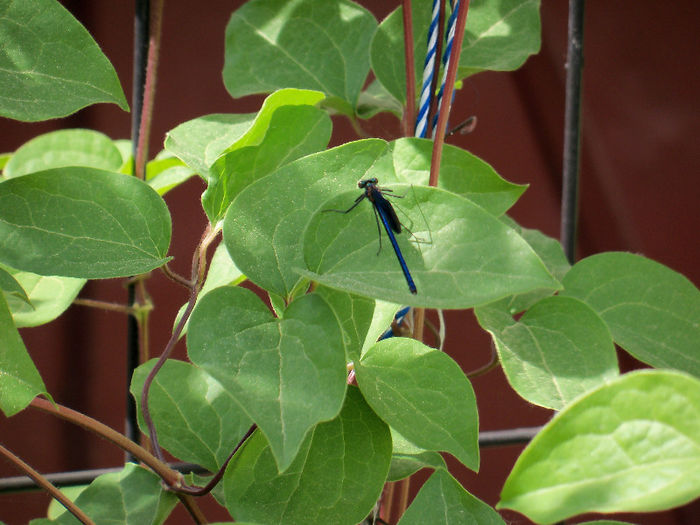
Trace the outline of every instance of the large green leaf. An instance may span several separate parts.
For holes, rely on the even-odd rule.
[[[37,172],[0,182],[0,262],[20,270],[45,275],[55,275],[84,278],[108,278],[142,274],[164,264],[170,240],[171,226],[168,210],[163,200],[145,183],[131,176],[84,167],[68,167]]]
[[[655,367],[675,368],[700,377],[700,292],[687,278],[663,265],[635,254],[610,252],[591,256],[577,263],[564,278],[565,294],[582,300],[598,313],[607,324],[616,343],[640,360]]]
[[[429,468],[436,469],[447,468],[446,464],[442,456],[438,452],[426,450],[417,446],[409,441],[392,428],[391,430],[392,442],[392,459],[388,476],[386,481],[397,481],[405,478],[423,468]]]
[[[8,296],[7,301],[16,326],[20,327],[37,326],[50,322],[62,314],[72,303],[87,281],[83,279],[51,276],[43,276],[28,272],[22,272],[6,267],[5,269],[14,277],[28,295],[29,303],[15,296]]]
[[[440,469],[433,473],[421,488],[414,500],[399,521],[399,525],[460,525],[467,524],[490,525],[501,525],[505,523],[496,511],[485,503],[470,494],[445,470]]]
[[[618,374],[617,360],[612,337],[607,327],[597,314],[581,301],[568,297],[555,296],[541,300],[533,306],[516,322],[507,311],[497,306],[478,307],[476,311],[480,324],[493,335],[502,366],[509,382],[516,392],[531,403],[558,410],[581,394],[610,380]]]
[[[251,0],[233,13],[226,30],[225,63],[223,73],[224,83],[231,96],[238,97],[258,93],[268,93],[287,86],[324,92],[334,107],[347,114],[354,113],[360,91],[369,71],[369,44],[376,27],[376,21],[370,12],[353,2],[346,0]]]
[[[369,405],[386,422],[408,440],[426,450],[449,452],[472,470],[478,470],[479,462],[478,439],[478,413],[474,393],[470,383],[456,362],[443,352],[430,348],[415,340],[397,337],[381,341],[365,353],[355,369],[358,384]]]
[[[380,495],[388,471],[391,452],[391,441],[389,429],[369,408],[356,388],[350,387],[342,410],[336,419],[318,425],[303,445],[303,451],[283,474],[278,473],[270,448],[260,433],[254,434],[232,461],[227,469],[224,479],[227,507],[236,518],[262,523],[274,523],[279,525],[309,523],[317,524],[356,525],[370,512]]]
[[[203,370],[185,362],[169,359],[155,377],[149,392],[149,410],[157,431],[160,444],[177,458],[201,465],[214,472],[220,468],[235,446],[248,430],[252,423],[233,398],[217,381]],[[156,360],[152,360],[136,369],[133,376],[130,390],[139,407],[139,425],[143,431],[148,432],[142,418],[140,402],[143,385]]]
[[[508,71],[516,69],[522,65],[529,55],[536,53],[540,47],[540,33],[539,0],[474,0],[470,3],[457,76],[459,80],[483,70]],[[403,33],[402,8],[398,7],[381,23],[372,42],[371,51],[372,68],[377,78],[394,98],[405,104],[406,78],[403,49]],[[431,16],[432,2],[412,0],[414,30],[415,83],[420,88],[426,51],[427,34]]]
[[[407,197],[399,203],[417,243],[406,234],[398,236],[398,242],[418,289],[418,295],[410,294],[399,265],[384,233],[383,248],[378,256],[377,224],[369,202],[363,203],[350,214],[317,213],[308,225],[304,241],[305,263],[310,272],[304,274],[328,286],[371,297],[409,305],[439,308],[468,308],[514,294],[541,288],[556,289],[558,285],[529,245],[513,230],[469,200],[450,192],[434,188],[391,185],[396,194],[405,193]],[[352,204],[358,190],[344,193],[322,204],[322,209],[343,209]]]
[[[100,102],[109,102],[117,104],[124,110],[129,110],[115,71],[96,43],[82,25],[56,0],[0,0],[0,40],[4,43],[0,48],[0,115],[23,121],[37,121],[66,116],[88,105]]]
[[[399,241],[418,286],[418,296],[412,296],[406,287],[400,268],[387,244],[378,258],[377,229],[369,203],[364,203],[350,214],[320,213],[327,209],[347,209],[358,195],[357,180],[376,176],[383,185],[399,180],[397,170],[415,176],[415,170],[395,169],[404,164],[392,145],[376,138],[351,143],[300,159],[287,165],[243,190],[230,206],[224,224],[224,241],[237,266],[256,284],[283,297],[290,295],[301,280],[300,272],[332,287],[397,303],[450,308],[464,308],[537,288],[559,287],[531,249],[515,232],[482,208],[455,194],[433,188],[395,187],[397,196],[405,192],[406,197],[400,201],[399,216],[418,238],[433,244],[412,245],[406,235],[399,235]],[[412,149],[415,155],[431,156],[427,148]],[[300,233],[308,227],[302,252],[299,241]],[[314,273],[304,273],[305,266]]]
[[[39,394],[46,393],[46,388],[14,324],[5,299],[4,294],[0,293],[0,408],[8,418],[9,417],[22,410]]]
[[[123,525],[159,525],[163,523],[179,500],[173,492],[167,491],[163,488],[160,478],[148,469],[128,462],[121,472],[105,474],[98,477],[79,495],[75,502],[77,506],[87,514],[96,524]],[[60,525],[73,525],[79,523],[70,513],[64,512],[56,520],[48,522]]]
[[[121,153],[110,138],[103,134],[95,131],[84,129],[67,129],[41,135],[31,140],[18,149],[5,166],[4,173],[5,177],[15,177],[29,173],[55,168],[70,166],[86,166],[111,171],[118,171],[122,164]]]
[[[295,457],[308,431],[319,422],[335,417],[341,408],[346,386],[346,366],[341,333],[334,314],[324,301],[315,294],[300,297],[289,305],[281,319],[274,318],[264,303],[250,291],[239,287],[222,287],[214,290],[203,297],[190,318],[188,337],[188,353],[191,360],[215,378],[241,405],[243,409],[258,425],[269,441],[280,471],[284,471]]]
[[[700,496],[700,381],[692,376],[673,371],[644,370],[628,374],[581,397],[555,416],[528,446],[519,458],[505,484],[498,507],[517,510],[538,523],[553,523],[584,512],[648,512],[666,509],[686,503]]]

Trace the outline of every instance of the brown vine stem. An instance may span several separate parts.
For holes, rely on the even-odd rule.
[[[0,453],[4,458],[27,476],[59,502],[72,514],[85,525],[94,525],[94,522],[56,487],[47,480],[44,476],[0,444]]]
[[[445,88],[442,101],[443,107],[439,114],[438,121],[434,134],[434,143],[432,152],[430,177],[429,186],[437,186],[442,153],[447,124],[452,105],[452,100],[463,39],[469,5],[469,0],[460,0],[455,27],[455,34],[448,66],[445,84]]]
[[[406,102],[402,122],[402,130],[404,136],[411,136],[413,128],[415,124],[416,96],[415,88],[416,80],[415,72],[413,27],[412,18],[411,0],[402,0],[403,25],[404,39],[404,54],[406,77]]]
[[[53,415],[77,425],[96,434],[126,451],[145,464],[161,477],[168,486],[179,487],[182,482],[182,475],[138,445],[110,427],[86,415],[56,403],[52,403],[42,398],[35,398],[30,404],[31,408]]]
[[[158,459],[164,462],[164,456],[158,441],[156,429],[150,414],[148,403],[148,396],[153,380],[168,358],[180,337],[186,323],[194,308],[200,290],[202,286],[206,269],[206,252],[208,247],[218,235],[218,230],[212,230],[211,225],[208,224],[200,242],[193,255],[192,268],[192,280],[194,284],[191,288],[188,302],[186,308],[160,357],[149,373],[144,383],[141,394],[141,407],[144,420],[148,428],[150,440],[155,454]]]
[[[73,300],[73,304],[95,308],[108,311],[112,311],[128,315],[132,315],[135,314],[136,308],[125,305],[98,300],[79,298]]]

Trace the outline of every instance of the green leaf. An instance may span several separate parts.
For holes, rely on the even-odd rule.
[[[518,394],[531,403],[557,410],[561,409],[576,397],[608,381],[618,375],[617,357],[611,335],[607,327],[597,314],[581,301],[569,297],[553,296],[540,301],[532,306],[517,323],[506,310],[493,306],[477,307],[476,312],[480,325],[491,333],[494,339],[500,360],[509,383]]]
[[[377,228],[369,203],[363,203],[351,214],[319,213],[327,209],[347,209],[358,196],[357,180],[376,176],[383,185],[397,180],[395,165],[400,163],[393,147],[378,139],[368,139],[351,143],[300,159],[287,165],[243,190],[230,206],[224,222],[224,240],[237,266],[256,284],[286,298],[301,281],[300,273],[332,287],[397,303],[436,307],[465,308],[531,289],[558,286],[526,243],[512,230],[478,206],[454,194],[432,188],[395,188],[398,196],[405,191],[407,198],[400,201],[400,217],[419,239],[428,240],[432,237],[433,244],[411,245],[405,235],[398,238],[418,286],[418,298],[409,293],[399,267],[389,247],[377,257]],[[300,232],[306,230],[303,253],[299,242]],[[329,202],[330,197],[345,189],[349,190]],[[304,272],[307,262],[314,273]]]
[[[211,223],[216,223],[223,217],[231,201],[244,188],[254,181],[270,173],[281,166],[305,155],[325,149],[330,138],[332,125],[330,118],[324,111],[310,105],[288,105],[276,108],[270,118],[266,132],[259,144],[235,149],[221,156],[211,167],[209,185],[202,197],[202,203]]]
[[[0,51],[0,115],[23,121],[37,121],[66,116],[88,105],[100,102],[116,103],[127,112],[128,106],[115,71],[96,43],[82,25],[56,0],[24,0],[20,2],[0,0],[0,40],[4,43]]]
[[[95,131],[84,129],[68,129],[53,132],[38,136],[26,143],[18,149],[6,165],[4,172],[5,176],[9,178],[49,169],[70,166],[84,166],[111,171],[118,171],[122,164],[121,154],[110,138],[103,134]]]
[[[286,87],[317,90],[334,99],[333,104],[342,113],[353,114],[359,94],[369,72],[369,44],[376,27],[376,21],[370,12],[353,2],[346,0],[252,0],[233,13],[226,30],[225,61],[223,75],[225,87],[234,98],[257,93],[267,93]]]
[[[12,298],[19,300],[19,302],[24,304],[30,308],[33,309],[31,302],[26,292],[22,286],[11,273],[0,267],[0,289],[5,295],[6,300],[10,300]]]
[[[16,326],[23,327],[38,326],[52,321],[62,314],[72,303],[87,281],[83,279],[64,277],[42,276],[28,272],[22,272],[6,267],[5,268],[27,293],[30,304],[14,296],[7,296],[6,298]]]
[[[375,79],[370,84],[367,88],[360,93],[357,109],[357,116],[364,119],[368,119],[382,112],[392,112],[397,118],[401,118],[403,111],[403,105],[397,100],[386,90],[382,84]]]
[[[457,81],[484,70],[507,71],[519,68],[530,55],[539,51],[540,39],[539,0],[474,0],[470,3],[457,76]],[[371,58],[372,68],[377,78],[394,98],[405,104],[405,66],[404,62],[402,8],[398,7],[380,25],[373,39],[371,47]],[[427,34],[431,16],[432,2],[413,0],[412,4],[416,84],[420,90],[426,50]]]
[[[160,444],[174,456],[182,460],[202,465],[212,472],[216,472],[252,424],[230,392],[226,391],[221,384],[203,370],[185,362],[169,359],[155,377],[149,392],[149,410],[157,430]],[[146,377],[156,362],[152,360],[136,369],[133,376],[130,390],[139,408],[139,427],[147,434],[147,428],[142,418],[141,407],[141,393]]]
[[[471,385],[457,363],[444,353],[430,348],[415,340],[397,337],[381,341],[369,350],[355,366],[357,382],[367,402],[383,420],[408,440],[426,450],[449,452],[465,465],[473,470],[478,470],[479,462],[478,437],[478,414],[475,397]]]
[[[226,149],[237,141],[249,131],[257,114],[250,114],[213,114],[200,117],[183,123],[167,133],[164,145],[166,150],[174,155],[201,176],[206,177],[208,173],[209,168]]]
[[[0,407],[7,418],[24,409],[38,394],[46,394],[46,388],[14,324],[3,294],[0,294],[0,352]]]
[[[513,509],[540,523],[553,523],[584,512],[648,512],[668,509],[688,502],[700,496],[700,381],[692,376],[673,371],[644,370],[628,374],[581,397],[557,414],[533,440],[519,458],[505,484],[498,507]]]
[[[565,277],[563,294],[575,297],[583,301],[596,311],[607,324],[616,343],[640,360],[657,368],[675,368],[700,377],[700,292],[686,277],[657,262],[629,253],[612,252],[595,255],[578,262]]]
[[[135,275],[147,272],[162,265],[165,261],[171,233],[170,217],[164,201],[145,183],[133,177],[86,167],[69,167],[38,172],[0,182],[0,262],[22,271],[28,271],[42,275],[55,275],[84,278],[108,278]]]
[[[439,453],[432,451],[428,451],[417,446],[409,441],[398,433],[395,429],[391,429],[392,441],[393,446],[392,451],[392,458],[387,481],[397,481],[405,478],[423,468],[429,468],[436,469],[447,468],[444,460]]]
[[[47,511],[47,517],[51,520],[55,520],[62,514],[69,511],[57,500],[53,498],[49,504]],[[67,486],[60,489],[62,493],[72,501],[76,501],[77,497],[90,485],[79,485],[75,486]]]
[[[300,297],[288,306],[282,319],[275,319],[263,302],[250,291],[239,287],[225,287],[214,290],[203,297],[191,316],[188,337],[188,353],[191,360],[219,381],[258,425],[269,441],[281,472],[290,465],[309,430],[319,422],[335,417],[341,408],[346,386],[346,367],[341,334],[334,314],[322,299],[314,294]]]
[[[194,170],[187,166],[179,159],[173,156],[163,156],[165,157],[155,159],[147,163],[146,170],[146,182],[161,196],[186,181],[190,178],[195,175]]]
[[[361,350],[371,323],[375,306],[372,300],[344,292],[320,286],[315,290],[325,301],[335,314],[337,323],[342,329],[344,345],[346,352],[346,360],[351,361],[359,359]]]
[[[467,524],[490,525],[505,525],[498,513],[485,503],[470,494],[445,469],[434,472],[421,488],[413,501],[399,521],[399,525],[456,525]]]
[[[436,308],[468,308],[514,294],[541,288],[558,288],[557,284],[529,245],[515,232],[495,217],[470,201],[453,193],[435,188],[391,185],[397,195],[406,194],[399,207],[417,242],[411,242],[409,235],[399,235],[397,240],[418,289],[418,295],[412,295],[406,285],[403,274],[383,231],[384,247],[378,256],[377,224],[369,202],[363,203],[347,215],[338,213],[317,213],[308,225],[304,240],[305,262],[310,271],[303,274],[330,287],[347,290],[357,294],[403,304]],[[358,194],[354,189],[322,204],[322,209],[347,209]]]
[[[271,449],[261,434],[256,432],[229,464],[224,479],[227,508],[237,519],[276,524],[324,523],[356,525],[369,513],[380,495],[388,470],[391,451],[391,440],[388,427],[367,406],[357,388],[350,387],[342,410],[336,419],[318,425],[304,443],[303,450],[284,474],[278,474]]]
[[[147,525],[161,525],[178,502],[177,495],[163,489],[160,478],[149,470],[132,463],[127,463],[121,472],[105,474],[98,477],[79,495],[74,503],[97,523],[120,525],[142,524]],[[57,520],[50,522],[60,525],[72,525],[79,522],[69,513],[59,515]]]

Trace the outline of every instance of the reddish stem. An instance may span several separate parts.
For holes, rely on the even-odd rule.
[[[455,28],[455,34],[448,66],[444,92],[442,101],[443,106],[440,112],[437,125],[434,134],[434,144],[432,154],[429,186],[437,186],[442,153],[447,124],[452,105],[452,100],[463,40],[469,4],[469,0],[461,0],[459,6]]]

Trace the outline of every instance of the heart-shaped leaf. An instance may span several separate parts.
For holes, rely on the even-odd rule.
[[[0,408],[8,418],[9,417],[22,410],[39,394],[46,393],[46,388],[33,362],[30,357],[14,324],[5,300],[4,294],[0,293],[0,353]]]
[[[3,2],[0,6],[0,33],[3,44],[0,48],[0,115],[23,121],[37,121],[66,116],[88,105],[100,102],[117,103],[124,111],[129,109],[114,68],[87,31],[60,3],[54,0],[24,0],[20,2]]]
[[[182,460],[202,465],[212,472],[217,472],[233,449],[250,427],[252,423],[229,393],[212,377],[203,370],[185,362],[169,359],[155,377],[149,392],[149,410],[157,431],[160,444],[174,456]],[[143,432],[148,432],[142,417],[140,402],[143,383],[156,361],[152,360],[135,370],[130,388],[139,409],[139,425]]]
[[[83,166],[96,168],[109,171],[118,171],[122,164],[122,157],[120,152],[109,137],[96,131],[84,129],[67,129],[41,135],[27,142],[16,151],[6,165],[3,173],[7,178],[15,177],[38,171],[67,166]]]
[[[565,288],[563,294],[578,298],[598,313],[608,326],[616,343],[640,360],[655,367],[671,367],[700,377],[700,291],[684,276],[659,263],[634,254],[610,252],[592,256],[576,263],[563,280]]]
[[[168,210],[163,200],[145,183],[131,176],[84,167],[66,167],[37,172],[4,181],[0,185],[0,262],[19,270],[45,275],[87,278],[108,278],[135,275],[147,272],[162,265],[170,242],[171,224]]]
[[[516,322],[507,311],[497,306],[478,307],[476,311],[480,324],[491,333],[495,341],[501,363],[509,382],[516,392],[531,403],[558,410],[583,393],[614,378],[618,373],[616,353],[609,330],[599,316],[584,303],[570,297],[554,296],[540,301],[533,306]]]
[[[550,524],[584,512],[648,512],[668,509],[688,502],[700,496],[700,381],[692,376],[673,371],[644,370],[627,374],[579,398],[559,412],[532,441],[518,459],[504,486],[498,507],[517,510],[538,523]]]
[[[391,452],[391,439],[388,427],[373,413],[356,388],[350,387],[342,411],[335,419],[318,425],[304,443],[303,450],[283,475],[278,473],[270,447],[260,433],[255,433],[229,464],[224,479],[227,506],[233,515],[243,520],[282,525],[304,523],[331,523],[335,525],[356,525],[369,513],[380,495],[388,471]]]
[[[369,71],[369,44],[377,24],[371,13],[356,3],[346,0],[251,0],[234,12],[226,29],[225,62],[223,74],[225,87],[234,98],[257,93],[268,93],[284,87],[291,87],[321,91],[331,98],[334,108],[352,116],[361,89]]]
[[[399,525],[422,525],[426,524],[437,525],[470,524],[487,525],[504,525],[504,522],[497,512],[485,503],[468,493],[446,470],[440,469],[433,473],[421,488],[414,500],[399,521]]]
[[[392,338],[380,342],[367,351],[355,368],[358,384],[367,402],[380,417],[409,441],[427,450],[450,452],[466,466],[477,471],[479,462],[478,439],[478,413],[474,393],[470,383],[456,362],[443,352],[430,348],[415,340],[403,338]]]
[[[341,334],[334,314],[325,302],[315,294],[300,297],[289,305],[282,319],[276,319],[254,293],[238,287],[222,287],[214,290],[202,298],[190,318],[188,337],[188,353],[191,360],[219,381],[260,428],[269,441],[280,471],[284,471],[294,459],[307,433],[316,424],[336,416],[342,405],[346,384],[346,366]]]

